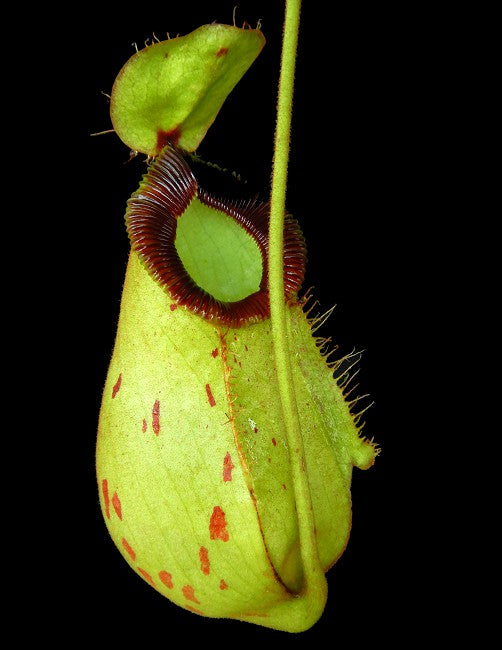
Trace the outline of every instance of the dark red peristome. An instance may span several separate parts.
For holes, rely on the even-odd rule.
[[[229,200],[215,197],[199,187],[193,173],[179,151],[168,144],[161,152],[144,177],[139,188],[129,200],[126,215],[126,226],[132,246],[151,275],[167,292],[176,303],[182,305],[206,319],[226,326],[237,327],[268,318],[270,314],[268,288],[268,246],[269,204],[253,200]],[[252,236],[260,250],[263,264],[262,278],[259,291],[239,301],[233,302],[224,302],[217,300],[197,285],[187,273],[175,247],[177,220],[185,211],[195,197],[205,204],[230,216]],[[289,302],[294,300],[304,278],[306,258],[306,247],[299,225],[291,216],[287,215],[284,228],[284,270],[285,300]]]

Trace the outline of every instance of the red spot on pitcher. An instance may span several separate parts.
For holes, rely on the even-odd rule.
[[[149,573],[145,570],[139,567],[137,569],[140,574],[147,580],[152,587],[156,588],[155,582],[153,580]]]
[[[119,498],[117,492],[114,492],[111,502],[116,513],[120,520],[122,520],[122,512],[121,503]]]
[[[209,403],[211,407],[213,407],[217,404],[216,403],[214,398],[209,384],[206,384],[205,387]]]
[[[229,540],[229,534],[227,529],[227,525],[224,511],[218,506],[215,506],[212,513],[209,527],[211,540],[221,540],[225,542]]]
[[[163,584],[170,589],[173,589],[174,586],[172,580],[172,575],[168,572],[164,571],[160,571],[158,575]]]
[[[210,563],[209,558],[208,549],[202,546],[200,549],[199,553],[201,570],[205,575],[209,575],[210,573]]]
[[[102,484],[102,489],[105,508],[105,513],[107,518],[110,519],[110,502],[108,488],[108,483],[107,479],[103,479]]]
[[[137,560],[136,559],[136,554],[125,538],[122,538],[122,545],[133,561]]]
[[[190,585],[186,585],[182,588],[182,592],[186,599],[191,601],[197,604],[200,604],[200,602],[196,597],[194,592],[194,588]]]
[[[223,468],[223,480],[224,482],[228,482],[232,480],[232,471],[234,467],[233,463],[232,462],[231,456],[229,452],[228,451],[224,459]]]
[[[112,389],[112,399],[114,399],[120,389],[122,381],[122,374],[120,373],[116,382]]]
[[[152,412],[152,426],[154,433],[158,436],[160,432],[160,404],[159,400],[156,400],[153,407]]]

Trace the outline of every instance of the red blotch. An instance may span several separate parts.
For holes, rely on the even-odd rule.
[[[122,545],[133,561],[137,560],[136,559],[136,554],[125,538],[122,538]]]
[[[191,601],[197,604],[200,604],[200,602],[196,597],[194,593],[194,588],[190,585],[186,585],[182,588],[182,592],[186,599]]]
[[[228,451],[224,459],[223,468],[223,482],[227,482],[232,480],[232,471],[234,467],[231,457],[229,452]]]
[[[173,311],[177,309],[178,305],[174,303],[173,302],[170,306],[170,310]]]
[[[225,56],[228,52],[228,48],[224,47],[221,47],[216,53],[216,57],[218,57]]]
[[[276,438],[272,438],[272,442],[275,447],[277,444],[276,440],[274,439]]]
[[[120,520],[122,520],[122,516],[121,503],[119,498],[117,492],[114,492],[111,502],[116,513]]]
[[[225,516],[225,514],[219,506],[215,506],[212,513],[209,527],[211,540],[221,540],[225,542],[229,540],[229,534],[226,527],[227,526]]]
[[[204,616],[204,613],[200,610],[193,607],[189,605],[187,605],[186,608],[187,609],[199,615]]]
[[[219,585],[220,590],[224,590],[228,589],[228,586],[225,580],[221,579],[220,582],[220,587]]]
[[[210,575],[210,564],[208,552],[208,549],[202,546],[200,549],[199,554],[202,572],[206,575]]]
[[[205,387],[209,402],[210,406],[213,407],[216,405],[215,399],[214,398],[209,384],[206,384]]]
[[[249,346],[245,345],[245,350],[248,351],[248,347]]]
[[[174,146],[175,148],[181,136],[181,130],[179,126],[178,126],[168,131],[158,130],[157,133],[157,151],[159,152],[168,144]]]
[[[112,390],[112,400],[116,396],[121,386],[122,380],[122,374],[120,373],[116,382]]]
[[[258,428],[255,426],[253,430],[255,434],[258,433]]]
[[[110,502],[108,488],[108,484],[107,479],[103,479],[102,482],[102,489],[105,507],[105,510],[106,516],[109,520],[110,518]]]
[[[214,359],[215,358],[218,356],[218,348],[214,348],[216,349],[212,350],[211,355],[212,355]]]
[[[282,484],[282,487],[285,491],[286,489],[286,485],[284,484]]]
[[[139,567],[137,567],[138,572],[149,582],[152,587],[156,588],[156,586],[152,578],[148,572],[143,569]]]
[[[172,580],[172,575],[169,573],[165,571],[160,571],[158,575],[163,584],[171,590],[174,586]]]
[[[147,424],[146,419],[143,419],[142,427],[142,431],[144,434],[147,430]]]
[[[152,425],[154,433],[158,436],[160,431],[160,405],[159,400],[156,400],[153,407],[152,412]]]

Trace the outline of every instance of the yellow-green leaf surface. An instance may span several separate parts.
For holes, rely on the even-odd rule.
[[[181,606],[206,616],[235,618],[282,630],[297,631],[311,627],[323,609],[306,619],[298,607],[302,597],[302,564],[299,551],[298,528],[286,437],[279,404],[269,319],[235,329],[216,325],[175,304],[147,272],[135,252],[130,253],[116,342],[103,397],[97,448],[97,471],[102,509],[113,540],[132,568],[159,592]],[[293,356],[294,386],[299,407],[320,560],[326,571],[342,552],[349,534],[351,515],[350,488],[352,465],[364,468],[373,464],[374,446],[360,438],[341,391],[320,353],[300,303],[288,307],[288,328]]]
[[[133,150],[151,155],[157,155],[166,143],[174,143],[186,151],[195,151],[217,114],[226,98],[260,52],[265,42],[262,32],[257,29],[244,29],[222,24],[204,25],[187,35],[154,44],[133,55],[119,73],[113,87],[111,97],[111,117],[113,126],[118,136]]]

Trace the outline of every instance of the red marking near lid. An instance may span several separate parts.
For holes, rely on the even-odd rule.
[[[209,402],[210,406],[213,407],[216,405],[215,399],[214,398],[209,384],[206,384],[205,387]]]
[[[147,424],[146,419],[143,419],[142,426],[142,432],[145,433],[147,429]]]
[[[136,559],[136,554],[125,538],[122,538],[122,545],[133,561],[137,560]]]
[[[110,519],[110,502],[108,488],[108,484],[107,479],[103,479],[102,482],[102,489],[105,507],[105,513],[107,518]]]
[[[160,571],[158,575],[160,580],[162,581],[164,585],[170,589],[174,587],[172,580],[172,575],[169,573],[165,571]]]
[[[137,567],[138,572],[155,588],[156,588],[156,586],[152,578],[147,571],[139,567]]]
[[[228,451],[224,459],[223,468],[223,482],[227,482],[232,480],[232,471],[234,467],[231,457],[229,452]]]
[[[186,585],[182,588],[182,592],[186,599],[191,601],[197,604],[200,604],[200,602],[196,597],[194,593],[194,588],[190,585]]]
[[[212,355],[214,359],[215,358],[218,356],[218,348],[214,348],[216,349],[212,350],[211,355]]]
[[[209,575],[210,573],[210,564],[208,552],[208,549],[202,546],[200,548],[199,554],[201,566],[201,570],[205,575]]]
[[[276,438],[272,438],[272,442],[275,447],[277,444],[276,440],[274,439]]]
[[[228,48],[222,47],[216,53],[216,57],[218,57],[225,56],[228,52]]]
[[[152,427],[154,432],[158,437],[160,430],[160,405],[159,400],[156,400],[153,407],[152,412]]]
[[[120,520],[122,520],[122,514],[121,503],[119,498],[117,492],[114,492],[111,502],[116,513]]]
[[[120,373],[116,382],[112,390],[112,399],[115,398],[121,386],[122,378],[122,374]]]
[[[178,305],[174,303],[173,302],[170,306],[170,310],[173,311],[177,309]]]
[[[204,613],[200,610],[193,607],[189,605],[186,605],[186,609],[187,609],[199,615],[204,616]]]
[[[220,587],[219,585],[220,590],[224,590],[228,589],[228,586],[225,580],[221,579],[220,582]]]
[[[215,506],[212,513],[209,527],[211,540],[221,540],[225,542],[229,540],[229,534],[226,527],[227,525],[224,512],[219,506]]]
[[[253,433],[258,433],[258,428],[255,426],[253,430],[255,432]]]
[[[168,131],[158,130],[157,133],[157,152],[159,153],[168,144],[176,147],[176,146],[181,136],[181,130],[179,126],[178,126]]]

